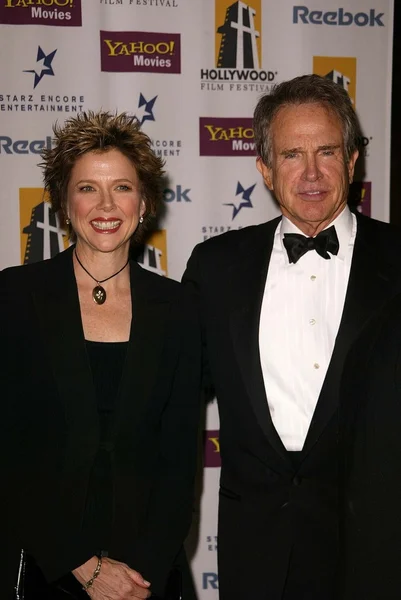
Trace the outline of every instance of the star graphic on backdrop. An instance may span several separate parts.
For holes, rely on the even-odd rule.
[[[241,195],[238,205],[235,203],[225,203],[224,205],[233,207],[233,212],[232,221],[235,218],[242,208],[254,208],[250,197],[256,185],[255,184],[245,190],[239,181],[237,187],[236,196]]]
[[[153,113],[153,109],[157,96],[148,101],[145,98],[141,92],[140,94],[138,106],[138,110],[135,116],[141,125],[147,120],[156,121]]]
[[[38,47],[37,59],[36,62],[39,63],[40,69],[39,73],[35,70],[24,70],[23,72],[31,73],[35,73],[34,84],[34,89],[39,83],[44,75],[54,76],[54,72],[51,65],[55,55],[57,51],[57,49],[47,55],[43,51],[39,45]]]

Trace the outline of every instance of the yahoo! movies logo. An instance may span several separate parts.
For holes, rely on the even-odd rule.
[[[252,118],[216,118],[200,117],[199,137],[200,141],[200,156],[255,156],[254,132],[252,126]]]
[[[315,56],[313,59],[313,73],[322,76],[331,80],[343,87],[348,93],[355,108],[356,94],[356,57],[329,57]]]
[[[221,465],[220,451],[219,430],[208,430],[204,432],[204,467],[220,467]]]
[[[82,21],[81,0],[0,0],[0,24],[23,25],[39,25],[62,26],[82,26]]]
[[[144,32],[116,32],[100,31],[101,55],[101,70],[107,72],[140,72],[174,74],[181,74],[181,57],[180,34]]]
[[[367,181],[361,182],[353,182],[350,187],[348,201],[349,205],[355,209],[360,213],[364,215],[369,217],[371,216],[372,194],[372,183]]]
[[[306,24],[322,25],[341,26],[348,26],[355,25],[361,27],[368,26],[372,27],[377,26],[381,27],[385,26],[383,20],[384,12],[376,13],[376,9],[371,9],[366,12],[360,12],[354,13],[342,8],[338,8],[338,10],[330,10],[326,11],[318,10],[312,10],[308,7],[299,5],[293,7],[293,23],[297,24],[301,23]]]
[[[201,68],[201,90],[210,91],[224,91],[227,87],[229,91],[242,91],[265,92],[269,90],[278,72],[262,70],[262,35],[261,0],[247,0],[247,2],[227,0],[215,0],[215,37],[214,60],[215,68]]]

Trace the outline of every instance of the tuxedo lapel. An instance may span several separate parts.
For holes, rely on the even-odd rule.
[[[162,296],[159,288],[156,284],[156,278],[150,273],[143,269],[135,262],[130,261],[130,270],[132,306],[132,316],[130,336],[117,402],[113,433],[114,437],[126,423],[132,432],[133,425],[138,421],[138,416],[145,408],[156,380],[165,341],[165,331],[171,303]]]
[[[394,285],[393,267],[379,256],[373,243],[375,222],[369,222],[358,219],[358,228],[343,313],[332,356],[315,411],[310,426],[304,448],[305,455],[309,452],[338,408],[340,383],[343,366],[347,353],[352,343],[365,323],[379,307],[389,296]]]
[[[260,227],[257,231],[253,244],[239,249],[243,257],[240,263],[236,263],[229,274],[231,288],[229,292],[231,298],[235,298],[235,305],[230,316],[230,325],[233,344],[243,381],[249,397],[251,405],[259,425],[272,446],[281,457],[286,458],[286,451],[277,432],[274,427],[268,405],[261,366],[259,347],[259,328],[261,308],[269,263],[273,245],[274,234],[280,219],[276,219]]]
[[[64,409],[65,417],[70,433],[69,438],[71,445],[66,451],[66,457],[69,464],[74,464],[74,452],[81,452],[82,447],[97,447],[99,428],[95,394],[91,371],[86,351],[77,287],[73,267],[73,248],[69,248],[46,263],[40,275],[34,283],[34,302],[42,327],[43,334],[51,362],[50,368],[55,380]]]

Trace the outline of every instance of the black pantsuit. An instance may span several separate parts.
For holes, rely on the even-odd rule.
[[[84,535],[82,526],[92,467],[99,448],[100,432],[94,386],[84,338],[72,259],[72,248],[50,260],[28,266],[7,269],[0,274],[0,328],[4,357],[1,362],[2,417],[0,426],[2,497],[0,516],[2,535],[0,570],[3,599],[13,590],[21,546],[32,555],[49,581],[55,580],[88,560],[96,551],[91,539]],[[125,562],[151,581],[153,592],[161,596],[170,569],[182,555],[182,545],[191,521],[193,486],[196,464],[200,366],[200,337],[197,314],[186,290],[179,284],[151,273],[131,261],[132,326],[115,407],[115,416],[107,450],[111,456],[114,507],[109,550],[109,557]]]

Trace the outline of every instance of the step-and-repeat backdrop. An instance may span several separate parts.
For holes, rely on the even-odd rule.
[[[351,199],[361,212],[385,221],[389,218],[389,196],[390,109],[393,12],[393,0],[279,0],[65,0],[0,0],[0,180],[0,268],[45,259],[62,250],[69,243],[56,215],[52,215],[44,197],[39,163],[41,149],[52,145],[52,125],[89,108],[126,111],[138,118],[153,144],[155,152],[165,159],[169,177],[164,193],[165,213],[156,233],[150,240],[141,259],[144,267],[179,280],[194,245],[213,236],[275,217],[279,212],[256,170],[251,114],[259,97],[277,83],[304,73],[318,73],[337,82],[347,90],[360,117],[363,133],[360,142],[361,160]],[[203,468],[198,487],[199,497],[188,547],[192,557],[193,573],[201,600],[218,599],[217,551],[217,510],[219,467],[219,421],[215,401],[206,409]]]

